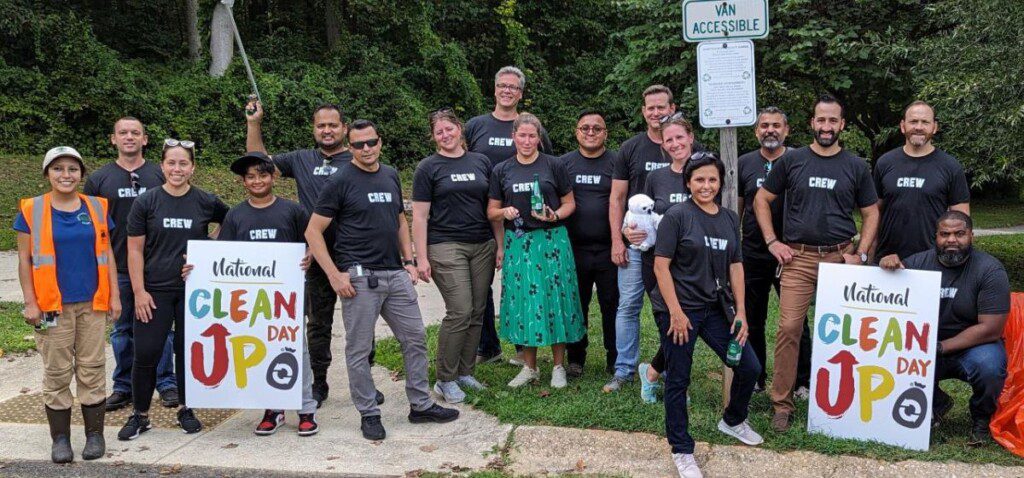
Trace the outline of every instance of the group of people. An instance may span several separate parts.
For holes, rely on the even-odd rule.
[[[537,348],[552,347],[551,387],[560,388],[585,372],[589,305],[596,289],[603,334],[607,394],[623,390],[639,375],[641,400],[654,403],[663,379],[667,437],[681,477],[701,476],[688,427],[687,398],[694,348],[698,335],[725,362],[731,339],[743,347],[719,430],[751,446],[764,441],[747,420],[752,394],[768,389],[766,331],[770,288],[780,295],[771,389],[772,429],[783,433],[791,426],[795,396],[807,396],[811,346],[806,315],[815,290],[818,263],[877,264],[886,269],[913,268],[943,272],[937,379],[956,378],[972,383],[972,441],[982,443],[1005,376],[1006,357],[999,338],[1009,309],[1009,281],[999,261],[973,248],[967,181],[958,161],[931,144],[938,127],[932,107],[920,101],[909,105],[900,126],[907,143],[879,158],[875,168],[842,148],[839,139],[845,125],[842,104],[826,95],[813,105],[811,146],[787,147],[788,117],[774,106],[761,110],[754,131],[761,148],[739,157],[739,214],[720,206],[726,166],[694,140],[694,126],[676,109],[671,89],[656,84],[643,91],[641,113],[647,127],[615,151],[606,148],[607,128],[602,112],[588,109],[578,116],[575,133],[579,148],[556,158],[540,119],[517,109],[527,81],[518,67],[504,67],[495,76],[495,109],[464,124],[450,108],[434,111],[428,118],[436,152],[418,163],[413,181],[411,235],[397,170],[379,162],[384,139],[372,120],[347,121],[339,107],[326,104],[313,111],[314,148],[268,155],[262,139],[263,108],[259,101],[247,104],[247,153],[232,164],[249,197],[234,207],[190,184],[196,170],[195,145],[186,140],[165,139],[159,167],[142,159],[148,139],[142,122],[129,116],[116,121],[111,139],[119,158],[88,177],[83,194],[77,192],[86,170],[80,154],[68,147],[53,148],[42,163],[52,191],[23,201],[16,221],[26,322],[34,325],[45,367],[44,396],[56,463],[74,459],[70,443],[71,375],[76,375],[86,426],[85,460],[103,455],[103,412],[131,404],[135,409],[117,438],[131,440],[151,428],[148,415],[155,390],[164,406],[178,406],[178,423],[189,434],[203,429],[184,396],[183,303],[188,239],[306,242],[306,344],[299,435],[316,434],[315,410],[327,399],[334,305],[341,300],[350,395],[366,439],[385,439],[378,405],[385,401],[372,379],[375,322],[382,316],[402,346],[411,423],[455,421],[459,410],[439,406],[430,393],[425,332],[414,284],[434,280],[447,308],[437,337],[435,393],[447,404],[488,386],[474,376],[475,365],[502,360],[500,340],[516,344],[517,355],[509,361],[523,367],[507,386],[520,387],[540,381]],[[647,293],[662,342],[651,363],[640,363],[640,310]],[[625,219],[626,199],[645,193],[661,218],[656,237]],[[116,362],[113,393],[104,400],[103,315],[117,319],[111,336]],[[274,195],[272,189],[277,175],[296,179],[299,203]],[[273,434],[285,421],[283,410],[266,410],[254,433]],[[937,423],[953,404],[937,387],[934,412]],[[496,313],[491,285],[496,270],[501,270],[500,314]],[[858,236],[854,210],[864,221]]]

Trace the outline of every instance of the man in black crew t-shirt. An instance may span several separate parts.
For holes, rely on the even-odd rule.
[[[753,209],[755,195],[778,159],[790,150],[785,143],[789,133],[788,117],[785,112],[773,105],[759,111],[754,131],[761,148],[742,155],[738,158],[738,208],[742,222],[742,245],[745,288],[745,303],[749,329],[749,340],[763,367],[754,392],[764,391],[766,384],[767,357],[765,332],[768,319],[769,296],[772,286],[779,294],[780,284],[776,274],[778,263],[766,246]],[[799,347],[798,368],[795,395],[800,398],[807,398],[809,394],[810,372],[810,334],[805,321],[804,330]],[[784,196],[771,203],[773,225],[776,231],[782,231]]]
[[[906,268],[941,272],[938,342],[936,353],[935,384],[932,400],[933,424],[939,424],[953,406],[953,399],[941,390],[937,382],[949,379],[961,380],[969,383],[973,391],[969,406],[972,423],[968,444],[981,445],[991,441],[989,425],[1007,376],[1007,354],[1001,338],[1010,307],[1010,287],[1007,274],[1002,264],[992,256],[973,248],[973,227],[971,218],[960,211],[947,211],[940,216],[935,227],[937,231],[932,248],[901,260],[887,261],[882,267],[888,269]]]
[[[891,255],[897,255],[893,259],[906,258],[915,253],[930,249],[933,245],[936,219],[947,210],[956,210],[969,214],[970,192],[963,169],[956,159],[932,144],[932,139],[938,128],[933,108],[925,102],[917,101],[907,106],[899,128],[906,138],[906,144],[879,157],[873,172],[873,177],[880,201],[881,219],[875,257],[879,260]]]
[[[867,162],[843,149],[838,141],[845,124],[842,105],[831,95],[823,95],[815,103],[810,124],[814,133],[814,141],[811,146],[791,151],[776,161],[755,198],[754,210],[768,250],[782,264],[779,320],[775,350],[771,396],[774,412],[772,428],[780,432],[788,431],[795,408],[792,397],[796,378],[799,343],[806,321],[806,315],[817,286],[818,263],[863,264],[867,262],[867,252],[875,237],[879,219],[876,194]],[[776,231],[770,204],[784,194],[783,231]],[[854,207],[860,210],[864,222],[859,245],[854,249],[852,242],[857,230],[853,215]]]
[[[526,80],[524,73],[519,68],[512,66],[505,66],[496,73],[494,88],[495,106],[492,112],[474,117],[467,122],[463,131],[468,151],[483,154],[491,161],[492,168],[507,159],[515,155],[516,151],[512,138],[512,128],[514,120],[519,117],[518,105],[523,96]],[[483,318],[483,324],[476,363],[501,361],[501,349],[495,326],[495,312],[492,289],[487,300],[487,305]],[[540,149],[543,153],[552,154],[552,147],[546,131],[542,127],[540,131],[541,138]],[[510,361],[516,365],[522,366],[520,346],[517,346],[517,357]]]
[[[608,214],[613,168],[617,160],[617,152],[606,149],[607,129],[602,113],[595,111],[586,111],[578,116],[575,134],[580,148],[561,157],[565,163],[573,188],[576,205],[575,213],[569,217],[566,224],[574,255],[581,303],[586,324],[592,295],[595,285],[602,319],[603,341],[606,353],[606,371],[613,373],[616,356],[615,333],[615,318],[618,301],[617,267],[611,261],[611,232]],[[568,358],[567,375],[574,378],[582,375],[589,343],[585,334],[581,341],[567,345]]]
[[[640,251],[629,247],[622,233],[623,223],[628,198],[644,192],[647,176],[652,171],[668,166],[671,161],[662,151],[661,119],[676,112],[672,93],[668,87],[661,85],[652,85],[643,91],[641,112],[646,124],[645,130],[624,142],[619,150],[619,157],[614,167],[608,214],[610,224],[611,244],[611,260],[618,268],[619,303],[616,314],[616,340],[617,356],[613,378],[602,387],[604,392],[609,393],[619,390],[626,381],[631,381],[639,362],[639,316],[643,303],[642,259]]]
[[[143,123],[136,118],[131,116],[118,119],[114,124],[110,140],[119,154],[115,161],[102,167],[87,177],[83,191],[86,195],[99,196],[107,199],[112,219],[117,227],[111,230],[111,244],[117,266],[119,290],[123,308],[110,333],[110,339],[115,361],[112,392],[106,401],[106,411],[118,410],[132,402],[132,392],[131,379],[134,355],[133,325],[135,321],[134,294],[128,273],[127,258],[127,228],[129,212],[137,197],[149,189],[158,187],[164,183],[164,177],[159,166],[145,161],[143,150],[149,141]],[[163,353],[158,364],[156,388],[165,407],[177,407],[179,401],[173,362],[173,332],[169,332]]]
[[[345,350],[351,398],[362,418],[361,429],[365,439],[382,441],[386,434],[381,421],[369,359],[378,315],[383,317],[401,345],[407,382],[406,391],[411,408],[408,418],[413,423],[452,421],[458,417],[458,411],[438,406],[429,396],[428,365],[425,331],[414,285],[417,273],[398,175],[396,169],[379,163],[382,141],[375,124],[365,119],[352,122],[349,138],[355,156],[331,177],[319,198],[305,235],[314,257],[326,274],[333,289],[341,298],[346,338]],[[336,239],[333,244],[326,244],[324,230],[334,226]]]
[[[344,141],[347,129],[342,111],[336,104],[322,104],[314,110],[312,120],[313,136],[316,148],[297,150],[273,155],[272,159],[283,177],[295,178],[299,202],[311,215],[328,178],[353,159]],[[306,273],[306,307],[308,319],[308,339],[314,377],[313,386],[314,394],[319,406],[327,397],[330,391],[325,377],[332,360],[330,347],[334,313],[337,298],[324,271],[314,262]],[[268,154],[262,138],[262,121],[265,115],[259,101],[247,104],[247,150]],[[328,243],[333,243],[335,227],[331,227],[325,232]],[[383,402],[383,395],[378,393],[377,402]],[[371,351],[371,364],[374,355]]]

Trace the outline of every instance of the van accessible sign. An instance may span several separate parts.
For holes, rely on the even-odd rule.
[[[935,389],[936,355],[941,274],[937,272],[906,270],[891,272],[874,267],[821,263],[818,277],[831,279],[818,281],[813,337],[811,395],[808,406],[808,431],[834,437],[874,441],[916,450],[928,450],[930,437],[931,401]]]
[[[699,42],[709,40],[761,39],[766,37],[769,31],[768,0],[682,0],[684,40],[688,42]]]

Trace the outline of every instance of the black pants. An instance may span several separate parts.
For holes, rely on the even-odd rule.
[[[150,293],[156,306],[151,312],[152,316],[149,322],[135,320],[133,325],[134,345],[134,357],[132,371],[132,384],[133,404],[136,411],[144,413],[149,411],[156,384],[157,368],[163,353],[168,334],[173,327],[174,360],[176,380],[179,396],[179,400],[182,405],[186,405],[184,342],[184,311],[185,293],[183,289],[174,291],[151,291]]]
[[[747,260],[743,261],[745,281],[745,305],[749,331],[749,341],[761,364],[766,364],[766,323],[768,319],[768,307],[771,288],[774,287],[778,295],[780,288],[780,281],[775,275],[778,265],[775,259],[769,260]],[[811,353],[811,336],[808,325],[805,319],[800,346],[795,387],[810,387]],[[764,387],[767,376],[763,369],[757,383]]]
[[[501,345],[500,340],[497,334],[496,323],[496,313],[494,304],[493,287],[488,292],[485,311],[482,320],[482,326],[480,340],[477,349],[477,354],[485,357],[491,357],[501,353]],[[516,343],[515,348],[517,352],[521,351],[523,346]]]
[[[653,270],[653,252],[648,251],[644,257],[645,261],[642,268],[642,278],[645,290],[649,297],[652,291],[658,287],[656,277]],[[664,350],[660,344],[658,349],[650,363],[652,369],[656,372],[660,374],[665,371],[666,365]],[[648,260],[647,254],[651,254],[650,260]]]
[[[687,390],[690,383],[694,348],[698,335],[724,363],[731,335],[730,328],[717,303],[698,309],[684,309],[692,327],[689,333],[689,340],[683,344],[675,344],[674,339],[667,336],[670,320],[669,313],[655,313],[655,320],[658,326],[667,366],[664,401],[666,434],[673,453],[693,454],[695,442],[688,430]],[[739,363],[734,369],[734,377],[730,391],[730,401],[723,414],[724,421],[730,426],[735,426],[747,419],[750,401],[754,386],[762,368],[748,342],[745,346]]]
[[[614,366],[617,355],[615,336],[615,321],[619,297],[617,275],[617,268],[611,260],[611,249],[591,249],[573,248],[581,304],[585,326],[589,327],[589,311],[593,290],[596,284],[598,301],[602,320],[603,342],[606,353],[606,366]],[[586,351],[589,344],[588,334],[579,341],[567,345],[568,362],[584,366],[586,359]]]
[[[339,299],[323,269],[314,260],[307,271],[305,284],[306,292],[307,338],[314,384],[321,386],[326,383],[326,377],[327,371],[332,361],[331,345],[334,314],[336,303]],[[375,345],[371,350],[369,361],[371,365],[374,363]]]

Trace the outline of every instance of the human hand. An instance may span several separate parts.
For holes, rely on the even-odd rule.
[[[135,297],[135,311],[137,320],[147,324],[152,319],[152,310],[156,309],[157,307],[151,295],[146,291],[144,290],[140,292],[136,292]]]
[[[768,249],[780,264],[788,264],[793,260],[794,252],[789,246],[781,242],[777,241],[771,244]]]
[[[333,290],[340,296],[344,298],[350,298],[355,297],[356,292],[350,281],[350,274],[346,272],[339,272],[330,276],[329,279]]]

